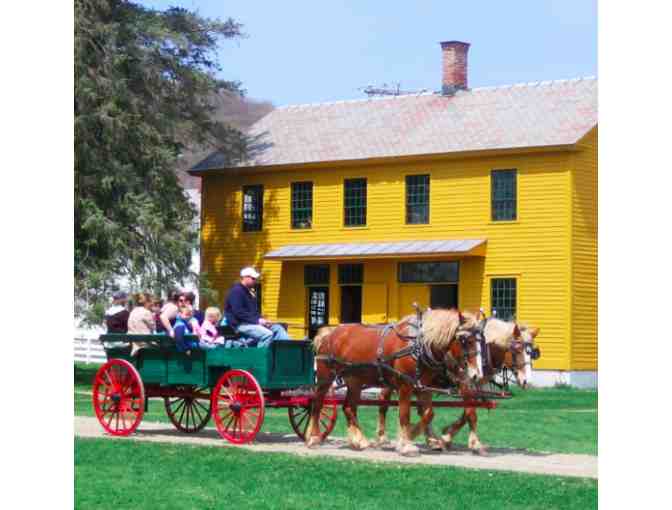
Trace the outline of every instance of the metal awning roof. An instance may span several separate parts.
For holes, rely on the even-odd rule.
[[[427,256],[454,255],[468,255],[481,256],[485,255],[485,239],[462,239],[460,240],[430,240],[360,243],[344,243],[301,245],[287,245],[269,252],[265,255],[265,259],[286,260],[323,259],[370,258],[405,258]]]

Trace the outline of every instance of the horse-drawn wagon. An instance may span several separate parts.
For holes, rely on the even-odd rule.
[[[142,421],[150,398],[163,398],[166,414],[176,429],[186,433],[193,433],[202,430],[212,418],[219,434],[230,442],[239,444],[253,441],[263,422],[266,408],[287,408],[290,426],[301,439],[305,439],[313,396],[311,389],[315,376],[313,350],[309,341],[286,340],[273,342],[268,348],[239,348],[206,350],[193,350],[189,356],[176,350],[173,339],[164,335],[137,335],[107,334],[100,337],[109,360],[97,371],[93,384],[93,403],[95,414],[104,430],[112,435],[125,436],[134,432]],[[333,430],[337,417],[337,406],[343,398],[333,395],[326,399],[320,422],[321,435],[326,438]],[[396,400],[365,400],[360,405],[397,406]],[[147,342],[151,347],[140,350],[136,357],[131,357],[131,342]],[[436,402],[439,407],[461,407],[462,403],[455,401]],[[478,407],[495,407],[492,403],[481,402]]]
[[[142,420],[150,398],[163,398],[166,413],[173,425],[182,432],[193,433],[203,429],[212,418],[219,434],[230,442],[239,444],[253,441],[262,425],[266,408],[287,408],[291,425],[299,437],[304,437],[311,397],[309,393],[297,394],[296,389],[313,385],[315,376],[313,352],[308,341],[285,340],[274,342],[267,348],[219,348],[211,350],[193,350],[188,354],[176,350],[173,339],[165,335],[138,335],[108,334],[100,336],[109,360],[96,373],[93,386],[93,406],[100,424],[109,434],[124,436],[134,432]],[[333,429],[336,419],[336,402],[330,402],[323,411],[319,426],[325,438]],[[131,357],[131,342],[141,342],[150,345]]]
[[[379,406],[382,413],[388,406],[400,406],[407,422],[409,405],[426,411],[427,407],[494,408],[496,399],[511,396],[505,391],[466,390],[462,384],[446,388],[431,387],[437,373],[431,369],[421,383],[420,373],[428,371],[426,366],[414,362],[413,347],[418,341],[389,325],[373,329],[371,345],[378,346],[378,356],[369,362],[346,362],[335,357],[327,343],[318,341],[280,340],[262,348],[243,346],[178,352],[173,339],[165,335],[137,335],[109,334],[100,336],[109,360],[96,373],[93,386],[93,404],[96,416],[104,429],[112,435],[129,435],[139,427],[151,397],[163,399],[165,410],[172,424],[180,431],[190,433],[202,430],[212,419],[219,434],[231,443],[240,444],[253,441],[262,426],[266,408],[286,408],[292,429],[310,445],[318,444],[332,432],[337,418],[337,405],[343,404],[349,423],[349,435],[353,421],[352,407],[359,405]],[[455,356],[447,349],[441,358],[442,373],[457,381],[453,368],[459,373],[471,365],[480,366],[480,349],[472,331],[460,341],[449,341],[445,347],[456,347]],[[402,400],[391,400],[389,391],[377,400],[360,399],[359,391],[367,386],[382,386],[376,383],[385,379],[393,386],[405,385],[408,389]],[[355,393],[336,393],[332,382],[352,370],[359,377],[368,371],[371,381],[362,380]],[[397,349],[385,339],[395,335],[399,344],[411,342],[409,348]],[[399,360],[409,360],[407,375],[400,372]],[[145,345],[135,356],[131,355],[133,342]],[[343,368],[340,372],[327,367],[332,361]],[[428,427],[432,416],[425,413],[424,427]],[[441,394],[444,398],[431,402],[431,394]],[[410,393],[415,393],[419,399],[409,402]],[[385,349],[394,351],[383,357]],[[317,369],[322,366],[323,377]]]

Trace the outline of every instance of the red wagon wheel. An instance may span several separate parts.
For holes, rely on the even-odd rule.
[[[247,371],[235,369],[227,372],[219,379],[212,392],[211,399],[211,407],[215,425],[220,435],[232,443],[241,444],[253,441],[261,427],[265,412],[265,402],[262,390],[254,377]]]
[[[304,406],[289,407],[288,411],[290,423],[297,436],[305,441],[310,423],[310,418],[312,403],[311,399],[311,404]],[[320,433],[321,440],[324,440],[334,429],[337,417],[337,403],[327,404],[325,403],[322,407],[318,424]]]
[[[203,429],[209,422],[211,415],[211,404],[210,395],[205,393],[208,389],[191,386],[181,386],[176,388],[178,396],[170,397],[164,397],[164,405],[168,416],[170,420],[177,429],[186,433],[194,433]]]
[[[139,374],[133,365],[123,359],[112,359],[100,367],[94,378],[93,385],[93,405],[96,416],[104,429],[110,434],[117,436],[127,436],[136,430],[144,415],[145,393],[143,384]]]

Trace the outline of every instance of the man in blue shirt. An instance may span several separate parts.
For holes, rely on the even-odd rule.
[[[230,290],[226,300],[225,309],[225,315],[229,325],[242,336],[257,340],[257,347],[265,347],[275,340],[284,340],[289,338],[285,330],[278,324],[274,324],[261,317],[258,311],[256,295],[254,289],[256,282],[260,275],[253,267],[245,267],[240,274],[240,282],[235,284]]]

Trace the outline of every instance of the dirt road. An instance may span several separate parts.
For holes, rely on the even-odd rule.
[[[258,434],[255,444],[242,446],[242,448],[260,452],[281,452],[305,456],[331,456],[363,461],[452,466],[477,469],[499,470],[565,476],[597,478],[597,456],[530,452],[522,450],[490,448],[488,456],[483,457],[474,455],[465,448],[457,446],[446,452],[434,452],[421,447],[421,455],[417,457],[402,457],[395,452],[392,445],[379,449],[369,449],[364,452],[351,451],[342,438],[329,438],[325,444],[317,449],[309,449],[294,435],[263,433]],[[81,437],[132,440],[226,447],[232,446],[220,437],[214,428],[207,428],[196,434],[186,434],[176,431],[171,425],[162,423],[143,422],[136,433],[127,438],[118,438],[105,434],[96,419],[91,417],[75,417],[75,435]]]

